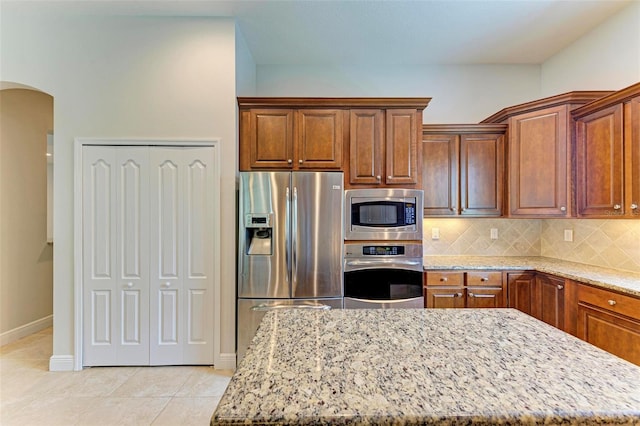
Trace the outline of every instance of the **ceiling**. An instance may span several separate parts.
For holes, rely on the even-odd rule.
[[[212,1],[208,0],[116,0],[112,1],[94,0],[65,1],[61,0],[2,0],[1,7],[19,7],[46,14],[163,16],[234,16],[257,65],[258,64],[315,65],[368,65],[509,64],[540,64],[635,0],[323,0],[261,0]]]

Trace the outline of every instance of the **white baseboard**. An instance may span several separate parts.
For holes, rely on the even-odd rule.
[[[70,355],[54,355],[50,357],[49,366],[49,371],[74,371],[74,356]]]
[[[236,353],[220,353],[220,361],[214,365],[214,368],[218,370],[235,370],[236,366]]]
[[[53,322],[53,315],[50,315],[37,320],[13,329],[0,334],[0,346],[3,346],[35,333],[44,329],[52,326]]]

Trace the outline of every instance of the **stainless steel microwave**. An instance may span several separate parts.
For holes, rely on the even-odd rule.
[[[378,189],[355,189],[345,191],[345,240],[422,240],[422,226],[423,190],[388,188]]]

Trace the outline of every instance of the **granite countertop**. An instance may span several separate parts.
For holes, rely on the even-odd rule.
[[[640,424],[640,368],[516,310],[510,309],[460,309],[438,310],[404,309],[400,310],[342,310],[320,311],[285,310],[267,313],[247,354],[240,364],[212,417],[211,425],[258,424],[307,425],[386,424],[403,425],[426,424],[450,425],[537,424]]]
[[[465,270],[479,269],[488,270],[533,270],[551,274],[562,277],[640,297],[640,274],[636,273],[584,264],[545,257],[499,256],[424,256],[424,270],[431,270],[454,269]]]

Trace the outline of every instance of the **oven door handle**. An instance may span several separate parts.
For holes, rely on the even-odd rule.
[[[402,266],[421,266],[422,262],[415,260],[399,260],[395,259],[390,261],[378,260],[347,260],[346,263],[347,266],[369,266],[385,268],[389,267]]]
[[[261,304],[251,307],[250,310],[255,311],[271,311],[276,310],[295,309],[318,310],[330,310],[332,306],[322,304],[312,305],[288,305],[284,304],[280,305],[276,304],[276,305]]]

